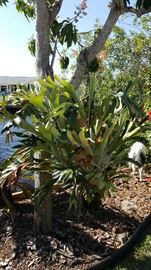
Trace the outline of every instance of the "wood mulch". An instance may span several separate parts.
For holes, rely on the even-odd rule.
[[[147,181],[139,182],[138,178],[133,176],[125,178],[117,178],[115,181],[116,191],[112,192],[110,196],[106,196],[98,210],[94,213],[88,213],[82,214],[79,210],[75,211],[68,211],[69,204],[68,203],[69,196],[67,192],[54,192],[53,197],[53,230],[50,235],[45,236],[35,232],[33,222],[33,208],[32,203],[28,200],[21,202],[19,206],[20,212],[14,223],[12,223],[8,211],[0,210],[0,269],[13,270],[21,270],[32,269],[39,270],[48,269],[55,270],[62,269],[66,270],[73,269],[87,269],[95,263],[100,261],[108,256],[123,245],[128,240],[142,220],[151,212],[151,182],[149,177],[151,176],[151,166],[145,169]],[[123,169],[129,176],[130,172],[128,169]]]

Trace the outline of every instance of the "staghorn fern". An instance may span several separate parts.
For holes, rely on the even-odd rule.
[[[17,113],[13,114],[4,109],[3,114],[6,118],[16,124],[23,130],[22,133],[26,136],[20,141],[19,150],[23,149],[24,154],[24,161],[31,160],[37,151],[46,151],[51,157],[51,159],[44,160],[33,160],[32,170],[40,170],[42,162],[47,162],[47,171],[50,176],[46,185],[35,191],[36,196],[39,196],[39,202],[41,203],[42,199],[53,186],[57,182],[62,184],[65,187],[71,187],[73,202],[79,194],[90,202],[94,197],[96,193],[100,193],[101,197],[113,187],[112,178],[115,174],[118,167],[126,161],[127,142],[137,134],[139,135],[144,125],[138,124],[145,116],[128,94],[130,83],[125,92],[121,92],[114,96],[103,99],[99,102],[95,100],[95,81],[93,77],[86,100],[81,100],[77,93],[69,83],[56,77],[54,82],[48,77],[43,80],[39,81],[40,89],[30,88],[32,89],[22,88],[19,92],[15,93],[0,105],[4,107],[12,102],[15,104],[22,104],[21,108]],[[31,142],[30,147],[27,147],[30,137]]]

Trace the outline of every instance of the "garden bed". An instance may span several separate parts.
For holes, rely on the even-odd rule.
[[[34,232],[33,219],[33,207],[31,202],[28,200],[21,201],[19,205],[20,213],[12,225],[9,214],[3,210],[0,211],[0,269],[16,269],[20,270],[33,269],[39,270],[46,269],[56,270],[61,269],[69,270],[70,269],[87,269],[97,262],[101,262],[103,259],[112,254],[124,244],[131,236],[141,222],[151,211],[151,181],[140,182],[136,177],[132,177],[120,178],[115,179],[115,186],[118,188],[103,200],[102,205],[95,214],[86,213],[83,215],[79,210],[70,212],[68,209],[68,203],[69,193],[61,191],[53,193],[53,232],[48,236],[43,236]],[[151,177],[151,168],[148,167],[145,177]],[[130,170],[123,169],[128,174]]]

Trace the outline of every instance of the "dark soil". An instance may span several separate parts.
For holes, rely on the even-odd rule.
[[[28,200],[19,203],[20,212],[12,224],[8,211],[0,210],[0,269],[14,270],[16,269],[20,270],[33,269],[37,270],[50,269],[54,270],[63,269],[67,270],[72,269],[87,269],[95,263],[100,261],[108,256],[123,245],[128,240],[140,223],[151,211],[151,185],[150,178],[147,179],[148,181],[139,182],[138,178],[132,176],[128,178],[117,177],[115,181],[116,191],[113,192],[103,200],[102,204],[94,214],[86,212],[83,215],[80,210],[74,211],[68,211],[69,204],[68,203],[69,196],[68,192],[53,192],[53,230],[50,235],[44,236],[34,231],[33,218],[33,208],[32,203]],[[147,166],[145,177],[151,177],[151,167]],[[129,172],[126,168],[127,174],[127,176]]]

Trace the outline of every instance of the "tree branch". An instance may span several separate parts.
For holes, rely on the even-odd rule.
[[[57,0],[55,4],[54,4],[50,10],[50,28],[52,24],[56,18],[61,8],[63,1],[64,0]]]
[[[76,89],[79,87],[87,71],[87,67],[90,63],[104,47],[105,43],[109,36],[118,19],[122,12],[114,7],[112,7],[109,14],[107,19],[102,30],[98,36],[94,41],[93,44],[80,52],[77,62],[77,67],[73,76],[71,80],[71,83],[74,87]]]
[[[122,12],[124,13],[129,12],[134,14],[138,17],[142,17],[140,16],[147,14],[151,12],[151,7],[148,9],[143,9],[145,8],[138,9],[131,7],[127,7],[125,8],[124,8]]]
[[[55,77],[52,75],[54,75],[53,71],[53,67],[54,63],[57,50],[57,38],[54,42],[54,47],[53,51],[52,56],[50,67],[50,72],[53,79]]]

